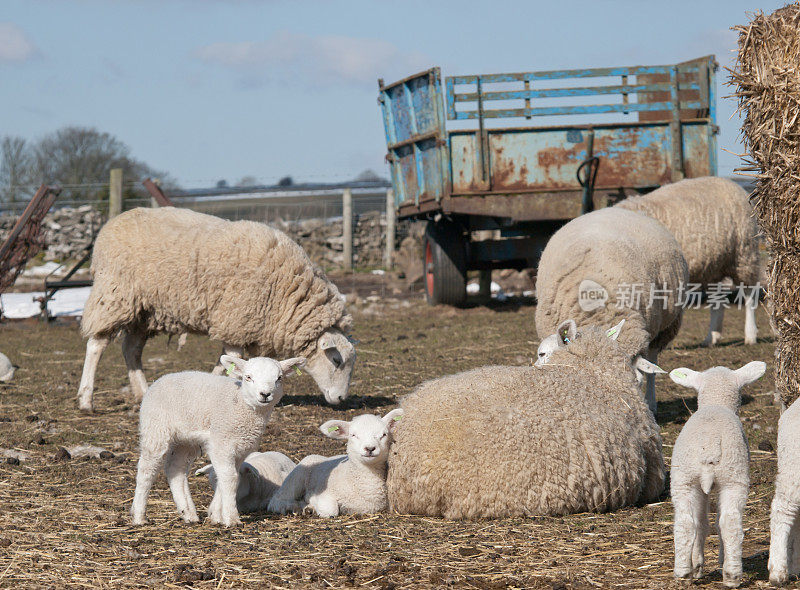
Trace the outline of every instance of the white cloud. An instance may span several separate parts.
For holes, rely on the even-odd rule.
[[[201,61],[234,70],[241,74],[245,82],[251,83],[272,79],[309,84],[325,83],[366,84],[375,84],[378,77],[395,78],[432,65],[425,56],[417,52],[404,52],[389,42],[376,39],[330,36],[313,37],[289,32],[280,32],[268,40],[255,42],[217,43],[204,46],[195,51],[195,57]]]
[[[13,24],[8,22],[0,22],[0,62],[23,62],[37,55],[38,51],[34,45],[20,28]]]

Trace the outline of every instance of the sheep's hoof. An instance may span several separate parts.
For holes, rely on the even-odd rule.
[[[723,572],[723,585],[728,588],[737,588],[741,585],[742,581],[742,573],[734,574],[730,574]]]
[[[777,571],[775,572],[770,572],[769,579],[770,583],[777,588],[786,584],[788,580],[788,573],[785,571]]]

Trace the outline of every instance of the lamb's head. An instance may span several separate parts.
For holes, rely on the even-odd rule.
[[[227,374],[240,381],[240,393],[244,401],[253,408],[257,409],[276,405],[283,395],[283,389],[282,380],[284,376],[290,375],[295,368],[305,364],[305,359],[301,357],[290,358],[282,361],[278,361],[265,357],[257,357],[246,360],[236,357],[222,354],[220,361]]]
[[[356,355],[354,344],[344,333],[337,329],[332,328],[327,330],[318,338],[314,352],[309,355],[306,371],[311,375],[324,395],[327,402],[331,404],[337,404],[348,397],[349,387]]]
[[[347,440],[347,454],[350,459],[372,466],[381,466],[386,463],[393,438],[393,432],[396,424],[402,417],[403,411],[400,407],[391,411],[382,417],[371,414],[367,414],[356,416],[350,422],[338,420],[330,420],[321,425],[320,430],[327,436],[334,439]]]
[[[714,367],[702,372],[698,372],[687,368],[678,368],[670,372],[670,378],[678,384],[695,389],[698,393],[698,408],[708,405],[721,405],[737,413],[739,409],[741,400],[740,391],[743,387],[757,380],[765,373],[766,363],[759,361],[753,361],[735,370],[720,366]]]
[[[555,333],[544,338],[540,343],[537,350],[537,359],[534,364],[536,367],[540,367],[548,362],[554,351],[560,347],[567,346],[570,342],[574,341],[577,335],[577,328],[574,320],[569,319],[561,323],[557,328]]]

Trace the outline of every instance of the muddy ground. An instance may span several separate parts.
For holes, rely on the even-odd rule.
[[[0,587],[186,587],[209,588],[251,587],[494,588],[677,588],[672,579],[671,505],[669,501],[607,514],[582,514],[565,517],[456,522],[394,514],[324,520],[306,516],[244,515],[244,526],[230,531],[206,524],[187,526],[178,519],[163,477],[150,497],[148,526],[132,527],[127,519],[135,478],[137,410],[129,395],[119,344],[112,345],[101,362],[96,385],[96,414],[86,416],[78,412],[75,398],[81,370],[84,343],[75,324],[30,322],[0,324],[0,347],[21,367],[13,384],[0,385],[0,447],[24,451],[30,457],[18,464],[0,458]],[[349,418],[364,411],[385,413],[422,380],[490,363],[528,364],[536,348],[533,305],[513,303],[460,310],[427,306],[417,297],[410,300],[366,302],[355,306],[355,337],[361,342],[351,398],[340,408],[326,405],[308,376],[288,380],[286,396],[276,411],[261,446],[263,450],[279,450],[297,460],[310,453],[338,454],[343,446],[318,434],[317,425],[330,418]],[[773,402],[774,343],[763,310],[758,311],[762,337],[757,346],[742,346],[743,312],[728,312],[724,343],[715,349],[701,348],[708,312],[688,311],[679,337],[660,359],[663,368],[737,366],[756,359],[768,362],[768,375],[747,389],[741,414],[750,443],[752,484],[748,505],[744,548],[746,585],[765,587],[769,534],[768,517],[776,468],[775,445],[778,411]],[[179,353],[163,336],[150,341],[143,354],[149,379],[181,369],[210,370],[220,346],[196,336]],[[658,381],[659,416],[667,457],[682,424],[696,407],[695,396],[662,376]],[[60,448],[87,442],[110,451],[101,458],[67,458]],[[719,570],[714,570],[719,541],[713,533],[705,550],[711,570],[700,586],[721,587]],[[206,479],[193,476],[190,484],[202,518],[211,496]]]

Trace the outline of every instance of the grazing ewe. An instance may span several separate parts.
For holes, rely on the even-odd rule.
[[[770,546],[768,566],[770,582],[776,585],[786,584],[789,575],[800,575],[800,497],[800,401],[795,401],[780,417],[778,425],[777,453],[778,457],[778,472],[775,484],[775,495],[772,503],[770,523]]]
[[[708,533],[708,498],[713,489],[719,492],[717,529],[720,537],[720,561],[725,587],[739,587],[742,577],[742,561],[741,556],[743,536],[742,520],[749,488],[749,453],[746,438],[738,415],[741,388],[755,381],[765,373],[766,363],[755,361],[735,370],[717,366],[700,373],[686,368],[674,369],[669,376],[678,384],[697,390],[698,409],[684,425],[674,445],[671,463],[671,493],[674,510],[674,539],[675,551],[674,574],[678,579],[700,578],[703,574],[705,540]]]
[[[284,454],[277,452],[255,452],[248,455],[238,468],[239,480],[236,497],[239,514],[254,512],[266,509],[272,496],[295,466],[294,462]],[[211,488],[216,491],[217,479],[213,466],[209,464],[195,471],[195,475],[207,474]]]
[[[78,397],[81,410],[91,411],[95,371],[103,351],[117,332],[124,333],[123,349],[133,393],[140,400],[147,386],[140,359],[147,338],[158,332],[177,334],[186,332],[201,333],[224,343],[224,353],[234,356],[303,356],[308,358],[307,370],[331,404],[346,399],[355,356],[354,346],[345,334],[352,323],[337,289],[310,260],[302,249],[283,233],[264,224],[247,221],[232,222],[187,210],[167,207],[156,209],[133,209],[110,220],[98,234],[92,258],[93,285],[82,319],[82,333],[89,338]]]
[[[687,282],[687,267],[679,246],[675,239],[663,225],[647,216],[617,208],[605,208],[573,219],[554,234],[547,244],[538,266],[536,290],[538,302],[535,314],[536,327],[540,339],[555,334],[558,325],[566,319],[574,319],[580,329],[586,325],[612,325],[624,318],[627,322],[619,344],[631,359],[639,355],[656,364],[659,354],[677,334],[681,324],[682,310],[679,301],[680,288]],[[654,376],[648,374],[645,399],[652,412],[656,412]]]
[[[0,382],[10,382],[13,378],[15,373],[16,367],[4,353],[0,353]]]
[[[232,526],[240,523],[236,500],[239,475],[238,470],[243,460],[256,449],[273,409],[283,395],[282,377],[304,362],[303,358],[293,358],[279,362],[268,358],[258,357],[245,361],[241,358],[223,355],[220,360],[234,378],[192,371],[169,374],[158,379],[146,392],[140,410],[140,456],[138,464],[135,494],[131,511],[134,525],[144,524],[147,497],[162,464],[176,505],[185,522],[199,521],[188,487],[188,469],[201,449],[208,455],[218,480],[208,514],[210,522]]]
[[[688,281],[700,285],[707,291],[709,284],[718,284],[730,278],[735,285],[756,286],[760,279],[758,227],[746,191],[733,181],[715,177],[704,177],[684,180],[664,186],[646,195],[631,197],[617,204],[616,207],[638,212],[659,220],[673,235],[679,244],[688,265]],[[758,291],[751,287],[746,295],[745,344],[755,344],[757,335],[755,312],[758,302]],[[703,344],[713,347],[720,340],[725,307],[712,307],[709,331]]]
[[[357,416],[351,421],[331,420],[321,425],[320,430],[328,437],[347,441],[347,454],[328,458],[317,455],[311,455],[303,459],[287,477],[268,505],[270,511],[280,513],[297,512],[309,507],[321,517],[333,517],[342,514],[359,514],[381,512],[387,508],[386,477],[386,465],[395,425],[403,415],[403,409],[394,409],[381,418],[371,414]]]
[[[569,346],[557,348],[544,367],[488,366],[423,383],[401,401],[404,417],[398,424],[390,457],[387,485],[390,508],[395,511],[456,519],[494,518],[539,515],[560,515],[588,511],[608,511],[636,503],[654,501],[664,489],[665,471],[659,429],[642,398],[628,353],[598,328],[589,325]]]

